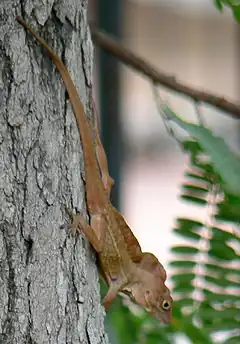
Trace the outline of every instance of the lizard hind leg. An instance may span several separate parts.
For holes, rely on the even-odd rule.
[[[95,214],[95,221],[91,221],[91,225],[95,224],[96,227],[94,228],[87,223],[83,215],[79,214],[78,214],[74,216],[72,224],[70,226],[70,230],[73,234],[77,232],[83,232],[97,253],[100,253],[102,250],[104,242],[104,232],[105,222],[103,218],[100,213],[97,217]],[[98,234],[98,229],[100,235],[96,235]]]

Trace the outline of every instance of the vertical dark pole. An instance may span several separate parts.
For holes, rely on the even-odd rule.
[[[235,23],[236,31],[237,29],[238,41],[237,57],[238,62],[239,60],[240,54],[240,30],[239,23]],[[238,133],[237,146],[240,150],[240,122],[238,119],[236,129]],[[236,77],[236,87],[239,92],[240,86],[239,77]],[[238,75],[237,72],[238,71],[240,70],[240,66],[239,61],[236,70],[236,76]],[[238,99],[238,103],[240,100],[240,96]]]
[[[120,204],[120,185],[122,161],[122,151],[123,147],[122,142],[122,130],[121,126],[119,105],[120,101],[120,78],[119,63],[116,58],[113,57],[102,50],[99,51],[99,60],[100,100],[101,128],[101,134],[104,147],[107,155],[110,174],[115,182],[111,195],[111,201],[115,207],[119,208]],[[106,0],[99,0],[99,27],[108,33],[121,40],[122,7],[122,0],[116,0],[112,1]]]

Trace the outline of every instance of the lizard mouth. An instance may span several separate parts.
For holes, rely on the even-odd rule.
[[[130,290],[126,289],[122,292],[125,292],[123,293],[130,297],[132,297],[132,294]]]
[[[126,295],[124,296],[128,298],[134,303],[136,303],[136,301],[133,295],[131,290],[127,289],[125,289],[120,292],[124,295]]]
[[[171,323],[172,319],[172,313],[170,312],[158,312],[160,311],[157,312],[154,314],[156,318],[166,325]]]

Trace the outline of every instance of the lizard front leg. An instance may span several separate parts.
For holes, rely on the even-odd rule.
[[[119,280],[111,282],[109,285],[109,288],[107,293],[105,297],[104,298],[103,302],[105,310],[108,311],[109,308],[114,299],[116,298],[118,293],[122,291],[124,287],[128,284],[128,280],[127,278],[123,278],[123,279],[119,281]]]

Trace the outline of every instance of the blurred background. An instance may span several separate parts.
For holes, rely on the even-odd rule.
[[[101,116],[101,125],[103,142],[107,152],[110,172],[116,182],[112,195],[112,201],[121,210],[144,250],[154,253],[165,266],[170,277],[171,271],[167,264],[171,259],[170,247],[181,240],[173,232],[176,218],[188,216],[205,221],[209,211],[208,207],[200,207],[182,202],[179,198],[179,190],[189,158],[182,152],[174,139],[168,135],[158,112],[149,80],[123,64],[109,54],[105,53],[96,46],[94,93]],[[127,48],[150,63],[158,69],[171,75],[187,85],[211,92],[235,102],[239,103],[239,78],[240,32],[239,25],[235,22],[231,11],[226,8],[223,13],[218,12],[212,0],[117,0],[113,1],[101,0],[89,0],[89,18],[101,29],[115,37]],[[239,122],[209,106],[201,105],[200,110],[207,126],[217,134],[221,135],[234,150],[238,152],[240,143]],[[196,106],[186,98],[163,88],[159,87],[160,96],[166,100],[172,109],[186,120],[196,121]],[[177,343],[190,343],[185,339],[179,337]],[[170,278],[166,284],[171,285]]]
[[[122,64],[115,58],[96,49],[95,94],[102,118],[103,142],[108,155],[111,174],[118,184],[114,189],[113,201],[120,208],[145,251],[152,251],[165,265],[169,260],[169,248],[176,239],[171,232],[175,218],[189,213],[189,206],[182,203],[178,198],[179,188],[187,162],[187,157],[182,152],[174,140],[168,135],[157,110],[149,80]],[[158,69],[176,77],[182,82],[219,95],[234,101],[239,101],[239,68],[240,46],[240,30],[233,18],[231,11],[226,9],[221,15],[216,9],[211,0],[127,0],[103,1],[90,0],[89,17],[103,30],[110,33],[133,52],[152,64]],[[216,133],[224,137],[233,148],[239,149],[239,124],[229,116],[221,114],[212,107],[200,106],[206,122]],[[159,88],[161,95],[175,111],[186,119],[196,120],[196,111],[193,103],[187,99],[164,89]],[[193,214],[197,217],[205,216],[205,210],[192,209]],[[121,143],[121,147],[117,147],[117,143]]]

